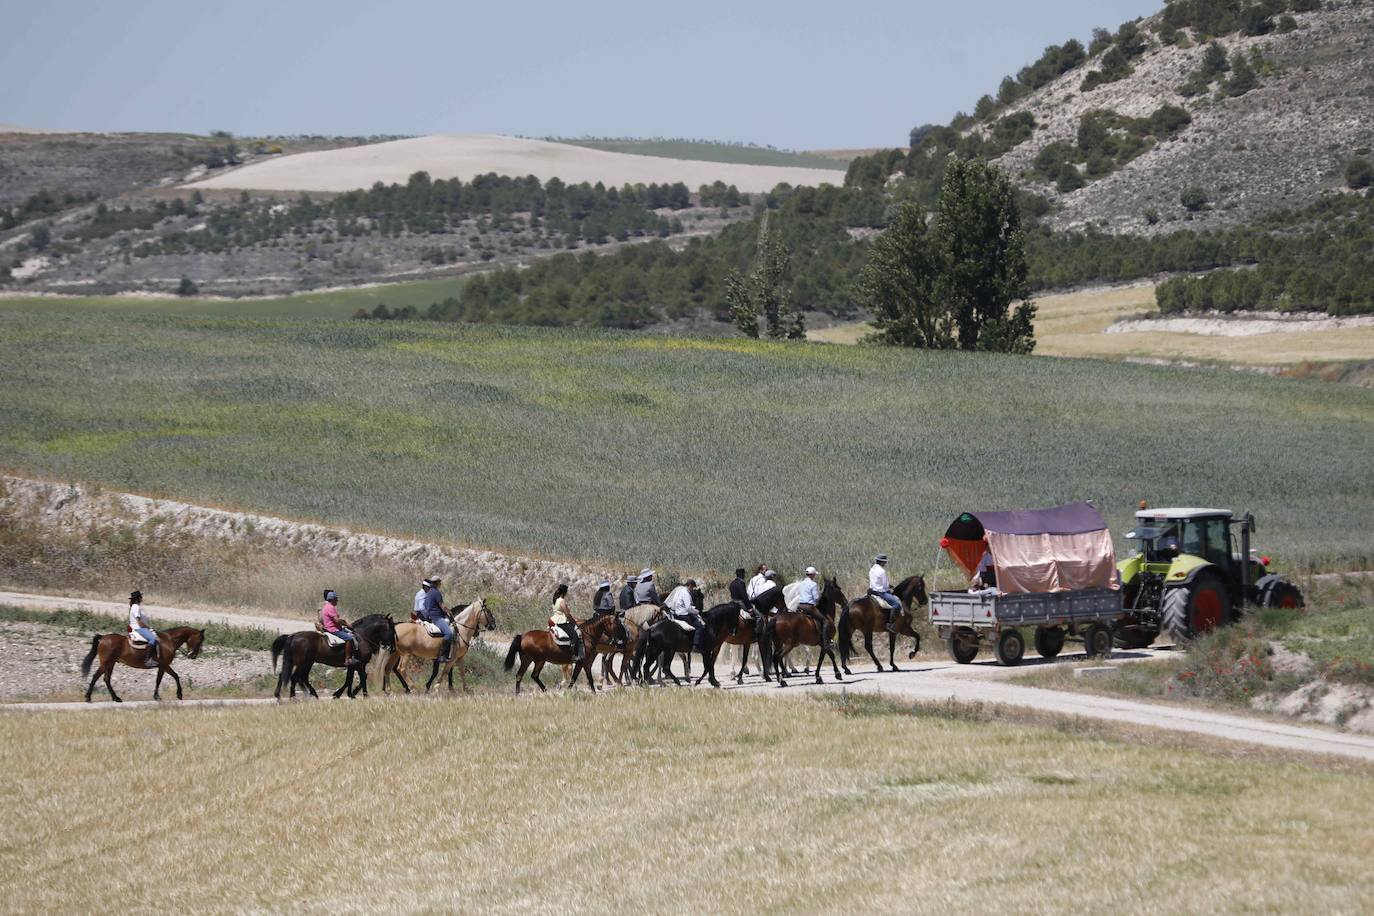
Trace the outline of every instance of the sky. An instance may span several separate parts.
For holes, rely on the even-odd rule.
[[[850,148],[902,145],[911,126],[945,121],[1040,54],[1043,47],[1158,11],[1161,0],[829,0],[746,0],[527,2],[284,0],[123,0],[0,0],[0,123],[29,127],[105,131],[231,131],[237,135],[495,133],[542,136],[680,137],[751,142],[795,149]]]

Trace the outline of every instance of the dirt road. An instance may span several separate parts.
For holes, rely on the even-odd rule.
[[[776,697],[796,696],[818,691],[875,694],[915,701],[953,701],[1024,708],[1046,713],[1185,732],[1290,751],[1317,753],[1374,761],[1374,736],[1351,734],[1330,729],[1218,712],[1191,706],[1155,703],[1008,684],[1008,678],[1037,664],[1056,664],[1031,658],[1016,668],[1004,668],[989,660],[963,666],[947,660],[932,658],[905,662],[902,671],[877,673],[868,665],[854,665],[855,674],[838,683],[827,670],[824,685],[815,685],[808,676],[793,677],[785,690],[750,677],[743,686],[734,686],[727,678],[723,689]],[[182,608],[148,607],[153,619],[190,622],[213,622],[253,626],[284,632],[302,628],[303,620]],[[0,604],[51,610],[75,608],[122,615],[126,608],[121,603],[0,591]],[[0,710],[136,709],[160,704],[130,702],[86,704],[62,703],[0,704]],[[1129,663],[1159,656],[1167,649],[1116,651],[1112,663]],[[207,700],[198,705],[261,704],[270,700]],[[1083,660],[1082,654],[1061,656],[1061,661]],[[482,643],[489,648],[501,646],[501,639]]]

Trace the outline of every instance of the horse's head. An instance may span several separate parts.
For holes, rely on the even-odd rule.
[[[923,576],[915,575],[904,580],[898,585],[897,596],[911,607],[918,607],[927,605],[929,598]]]
[[[825,577],[821,598],[822,602],[832,603],[837,609],[843,609],[849,606],[848,600],[839,585],[835,577]]]
[[[493,614],[490,609],[485,603],[484,598],[478,597],[474,603],[477,605],[479,613],[479,626],[488,630],[495,630],[496,626],[496,622]]]
[[[205,634],[204,628],[192,632],[185,644],[186,653],[189,658],[193,659],[197,658],[203,645]]]

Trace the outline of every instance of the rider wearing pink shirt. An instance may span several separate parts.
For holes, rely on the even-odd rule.
[[[344,668],[350,667],[357,645],[357,640],[348,623],[339,614],[337,606],[338,596],[334,590],[324,590],[324,602],[320,611],[320,619],[321,627],[327,632],[345,641],[345,651]]]

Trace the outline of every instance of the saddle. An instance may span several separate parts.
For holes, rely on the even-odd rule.
[[[421,625],[429,636],[437,638],[443,638],[442,630],[434,623],[428,620],[422,619],[417,619],[417,623]]]
[[[691,622],[671,615],[668,619],[687,632],[691,632],[695,630]]]
[[[573,645],[573,640],[562,627],[552,626],[548,628],[556,644],[565,647]]]
[[[328,631],[321,631],[323,636],[325,637],[327,646],[331,649],[344,645],[345,640]]]
[[[132,649],[146,649],[149,644],[141,635],[130,628],[127,633],[127,639]]]

